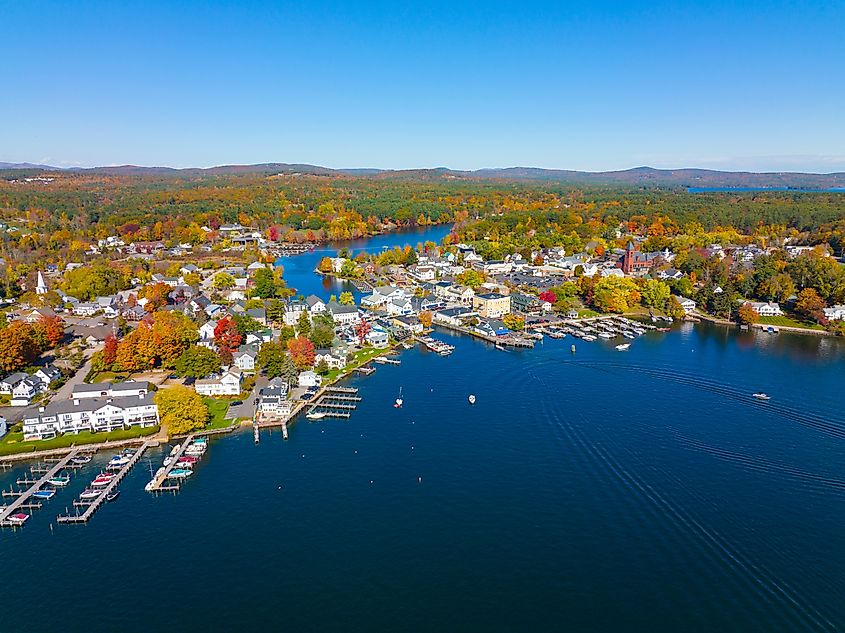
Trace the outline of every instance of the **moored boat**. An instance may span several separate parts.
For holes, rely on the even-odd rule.
[[[168,474],[168,478],[177,479],[181,479],[189,477],[192,473],[192,471],[188,469],[174,469]]]
[[[47,483],[52,486],[63,487],[68,485],[70,481],[70,476],[57,476],[48,480]]]
[[[93,499],[99,496],[102,492],[95,490],[89,488],[85,490],[80,494],[79,498],[83,500]]]
[[[45,500],[51,499],[55,495],[56,491],[53,489],[45,489],[36,491],[32,495],[33,497],[39,499],[47,499]]]
[[[111,493],[106,496],[106,500],[107,502],[111,502],[117,499],[120,494],[120,490],[115,490],[115,491]]]
[[[618,351],[627,351],[630,347],[631,343],[626,343],[624,344],[620,344],[615,347]]]
[[[7,521],[14,525],[19,526],[24,524],[31,516],[24,513],[17,513],[7,517]]]
[[[771,398],[767,394],[760,392],[761,393],[756,393],[752,394],[753,397],[760,400],[770,400]]]
[[[327,415],[323,412],[317,411],[313,411],[308,413],[307,413],[305,417],[310,420],[320,420],[322,419]]]

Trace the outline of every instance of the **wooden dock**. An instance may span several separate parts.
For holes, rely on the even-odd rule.
[[[124,465],[106,487],[104,487],[100,495],[82,506],[75,501],[73,505],[77,508],[77,514],[68,514],[57,517],[57,522],[62,523],[71,524],[86,523],[101,506],[105,502],[107,498],[137,462],[145,451],[156,442],[144,442],[135,452],[128,463]],[[79,507],[85,507],[84,511],[80,514],[78,512]]]
[[[8,521],[8,517],[24,507],[33,508],[36,504],[30,504],[29,500],[32,494],[37,491],[46,484],[48,480],[52,478],[66,467],[72,458],[76,457],[80,451],[77,448],[66,455],[52,466],[41,478],[37,480],[25,491],[18,495],[16,499],[1,509],[0,510],[0,527],[15,527],[15,524]]]
[[[180,486],[169,485],[165,485],[168,480],[168,476],[184,453],[184,452],[194,439],[195,434],[190,434],[182,443],[178,451],[171,459],[169,464],[159,476],[154,477],[146,489],[151,492],[171,491],[178,490]]]

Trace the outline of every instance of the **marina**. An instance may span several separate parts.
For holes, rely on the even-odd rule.
[[[87,523],[97,510],[106,502],[114,499],[119,493],[116,488],[149,447],[157,445],[156,441],[147,441],[136,449],[131,449],[131,455],[125,451],[121,455],[121,466],[117,472],[111,473],[105,478],[106,484],[96,491],[97,495],[75,500],[73,504],[76,512],[57,516],[57,522],[61,524],[72,524]],[[101,475],[93,481],[97,482]]]
[[[25,508],[37,509],[41,504],[30,504],[29,500],[52,479],[60,474],[80,451],[76,449],[54,463],[52,467],[40,478],[31,483],[26,490],[13,493],[16,498],[9,504],[0,509],[0,527],[18,527],[27,519],[21,519],[19,510]],[[9,520],[14,515],[18,515],[16,519]]]
[[[152,478],[145,486],[146,492],[177,492],[181,487],[181,482],[192,474],[193,466],[204,454],[207,448],[207,438],[190,434],[181,443],[174,446],[161,467],[154,473]],[[197,459],[182,459],[188,457]]]
[[[351,412],[355,410],[362,399],[358,394],[358,388],[330,386],[323,389],[314,402],[309,404],[306,418],[313,421],[329,418],[347,419],[351,418]]]

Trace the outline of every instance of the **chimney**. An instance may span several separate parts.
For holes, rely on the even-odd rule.
[[[75,399],[74,398],[73,403],[75,406],[79,406],[80,402],[80,400],[79,399]]]
[[[39,406],[39,412],[42,413],[45,411],[45,407],[43,406]]]
[[[112,402],[112,398],[107,398],[107,401],[106,399],[107,404],[111,404]]]

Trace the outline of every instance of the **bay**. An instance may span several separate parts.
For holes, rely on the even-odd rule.
[[[296,422],[286,442],[278,432],[264,433],[258,446],[248,431],[212,440],[207,457],[177,496],[151,496],[142,490],[149,477],[146,456],[121,484],[121,498],[103,507],[86,526],[55,526],[55,519],[108,459],[104,453],[19,530],[0,531],[0,557],[7,587],[0,598],[0,631],[225,631],[229,630],[374,631],[830,631],[845,628],[845,396],[842,389],[845,346],[835,338],[736,331],[716,326],[687,324],[666,334],[648,333],[622,354],[609,343],[566,340],[547,340],[533,350],[502,352],[485,343],[444,332],[434,334],[457,347],[447,359],[418,349],[403,352],[401,366],[380,366],[373,376],[349,380],[364,399],[349,421]],[[0,476],[4,488],[24,471],[20,467]],[[303,256],[301,279],[317,278]],[[398,410],[391,405],[401,386],[406,405]],[[760,390],[773,400],[761,403],[750,396]],[[166,448],[148,454],[157,467]],[[301,265],[287,258],[286,277]]]

